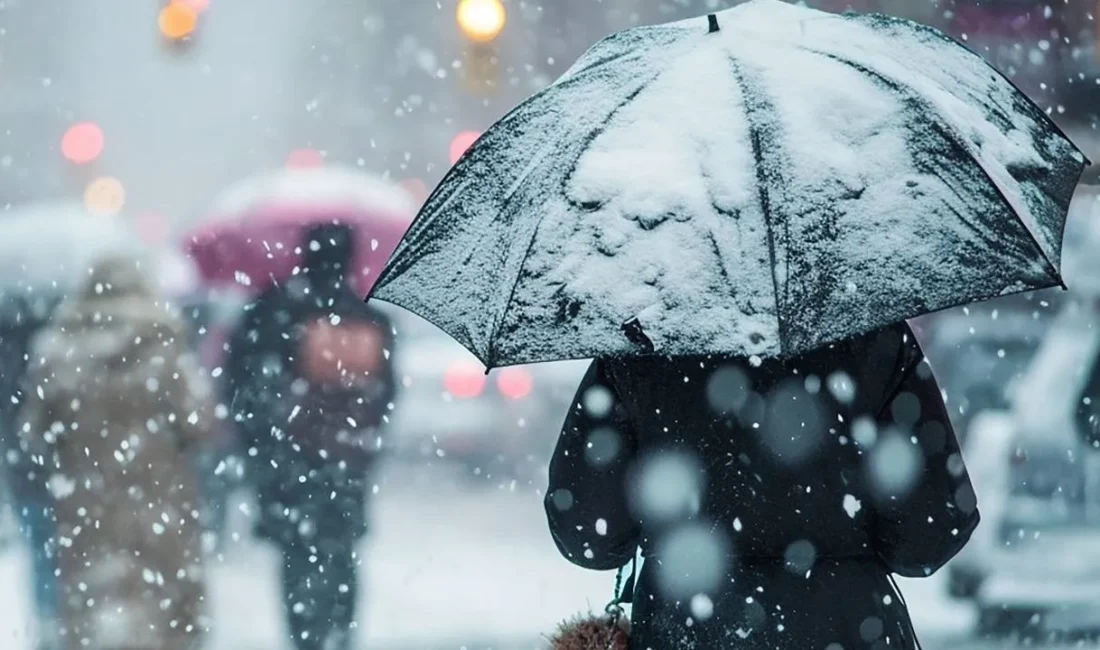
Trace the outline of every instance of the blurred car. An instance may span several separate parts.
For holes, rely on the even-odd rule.
[[[390,450],[396,455],[414,459],[437,458],[459,463],[473,476],[532,478],[545,470],[561,424],[587,364],[583,362],[563,362],[501,368],[486,374],[482,363],[442,331],[423,320],[401,311],[393,315],[396,333],[394,360],[400,387],[387,438]]]
[[[950,565],[953,590],[957,596],[972,596],[978,608],[980,630],[997,634],[1013,633],[1034,637],[1071,632],[1100,631],[1100,497],[1100,451],[1091,448],[1079,429],[1077,409],[1088,380],[1096,372],[1100,347],[1100,302],[1076,301],[1067,305],[1055,320],[1012,396],[1010,410],[986,412],[974,418],[964,451],[978,495],[983,521],[968,545]]]
[[[1023,303],[1011,309],[1006,302],[1000,309],[977,307],[946,313],[939,316],[932,331],[927,335],[924,347],[937,379],[945,393],[947,406],[960,441],[965,443],[973,416],[987,410],[1003,410],[1009,408],[1010,396],[1039,346],[1050,320]]]

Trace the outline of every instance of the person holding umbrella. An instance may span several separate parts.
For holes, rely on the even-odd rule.
[[[21,529],[31,548],[31,580],[42,648],[49,646],[57,615],[56,573],[53,498],[40,478],[40,469],[31,463],[20,443],[17,419],[28,397],[27,371],[32,340],[48,324],[57,305],[79,289],[94,262],[105,254],[137,251],[142,248],[135,232],[122,217],[107,219],[90,214],[81,204],[67,201],[43,201],[11,208],[0,221],[0,391],[0,450],[5,460],[5,474]],[[159,263],[180,262],[179,254],[158,256]]]
[[[57,611],[56,599],[54,514],[51,497],[36,468],[20,445],[17,425],[19,410],[27,394],[26,376],[27,362],[33,338],[45,325],[56,301],[53,295],[25,295],[21,292],[5,292],[0,301],[0,387],[3,397],[0,401],[0,445],[5,456],[4,477],[20,530],[30,549],[30,583],[33,588],[34,611],[40,639],[38,647],[44,650],[52,648],[50,630],[56,626]]]
[[[595,357],[566,421],[552,461],[545,505],[550,530],[563,556],[580,566],[628,575],[638,552],[644,558],[635,578],[620,584],[605,621],[581,621],[552,639],[555,650],[625,648],[620,602],[633,602],[630,647],[660,650],[687,648],[915,648],[918,644],[891,575],[928,576],[962,547],[980,519],[975,498],[935,381],[905,320],[967,302],[1062,284],[1058,263],[1068,204],[1086,159],[1040,110],[976,55],[928,27],[881,15],[831,14],[775,0],[753,0],[707,17],[619,32],[594,45],[560,80],[514,109],[468,149],[429,198],[371,292],[439,325],[490,366]]]
[[[36,337],[31,352],[29,389],[20,416],[20,443],[37,465],[37,480],[50,490],[56,515],[59,625],[54,626],[61,648],[128,648],[183,650],[198,647],[207,628],[199,494],[193,456],[206,438],[213,411],[210,392],[189,353],[184,322],[149,280],[151,268],[139,257],[117,252],[94,262],[80,288],[59,305],[48,327]]]
[[[259,501],[258,535],[275,543],[283,554],[283,598],[293,642],[299,650],[350,648],[357,609],[357,543],[367,531],[366,513],[369,471],[377,453],[377,431],[394,398],[395,385],[389,353],[393,345],[392,328],[384,314],[367,306],[345,283],[354,248],[352,230],[346,225],[331,224],[305,230],[303,272],[281,285],[273,285],[253,303],[230,341],[228,361],[231,409],[249,453],[248,475],[256,487]]]
[[[903,323],[815,352],[753,365],[731,355],[595,361],[581,385],[552,460],[546,508],[553,538],[566,559],[589,569],[608,570],[631,563],[640,547],[645,557],[634,598],[634,634],[652,648],[719,647],[739,641],[753,647],[848,647],[859,641],[870,647],[912,646],[912,627],[889,573],[915,578],[929,576],[960,551],[979,521],[976,499],[936,383],[909,328]]]
[[[231,417],[246,451],[246,476],[256,489],[259,505],[256,534],[278,546],[283,556],[282,595],[292,641],[299,650],[350,648],[358,604],[358,543],[367,533],[368,479],[381,445],[379,428],[391,408],[397,386],[393,374],[393,330],[386,315],[361,300],[406,228],[412,209],[410,197],[399,187],[357,172],[327,167],[318,169],[292,170],[248,180],[226,192],[212,210],[213,215],[189,237],[189,250],[209,284],[229,284],[254,292],[239,323],[229,332],[224,387]]]

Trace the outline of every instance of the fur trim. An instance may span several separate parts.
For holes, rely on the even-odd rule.
[[[590,615],[579,615],[572,620],[563,622],[550,639],[550,650],[629,650],[630,620],[621,616],[615,621],[607,615]]]

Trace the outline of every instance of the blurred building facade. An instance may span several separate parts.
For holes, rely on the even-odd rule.
[[[465,37],[456,22],[457,0],[415,4],[400,0],[317,0],[307,3],[274,3],[252,0],[210,1],[189,40],[170,42],[157,30],[157,14],[165,2],[104,4],[0,0],[0,206],[59,196],[79,197],[88,183],[101,176],[116,177],[125,188],[125,211],[163,213],[174,225],[195,220],[215,192],[241,176],[282,165],[297,151],[297,159],[345,163],[390,176],[423,190],[434,186],[449,166],[453,140],[462,132],[478,133],[527,96],[551,83],[593,42],[612,31],[640,24],[687,18],[735,4],[729,0],[562,0],[551,2],[505,0],[506,22],[498,37],[484,44]],[[1081,0],[1050,4],[1029,0],[810,0],[809,4],[830,10],[883,11],[928,23],[967,43],[1011,78],[1067,129],[1090,135],[1100,109],[1100,64],[1096,52],[1095,1]],[[66,127],[85,120],[99,124],[106,138],[103,153],[91,163],[80,167],[65,160],[58,148]]]

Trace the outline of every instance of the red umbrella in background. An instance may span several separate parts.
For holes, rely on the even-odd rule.
[[[274,282],[281,282],[295,273],[301,259],[303,230],[320,223],[342,223],[353,227],[357,237],[357,261],[349,271],[349,281],[363,296],[367,293],[415,215],[416,206],[408,191],[398,184],[353,170],[328,166],[316,168],[292,168],[246,180],[228,190],[215,203],[208,217],[187,236],[185,246],[206,282],[214,286],[238,285],[251,292],[259,292]]]

